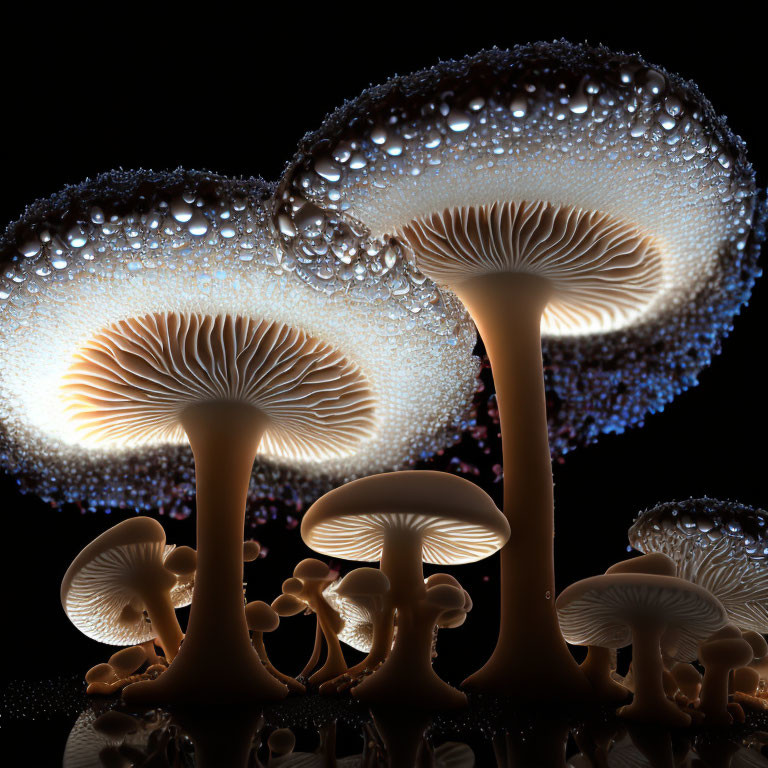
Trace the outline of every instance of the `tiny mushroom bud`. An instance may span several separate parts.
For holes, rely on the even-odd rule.
[[[166,568],[178,576],[189,576],[195,573],[197,565],[197,553],[193,548],[186,546],[180,546],[174,548],[165,558],[164,563]]]
[[[261,550],[261,546],[259,542],[254,540],[244,541],[243,550],[243,558],[245,562],[251,562],[255,560],[259,557]]]
[[[676,662],[670,670],[679,690],[686,699],[690,702],[698,701],[701,688],[702,676],[695,666],[690,663],[684,662]]]

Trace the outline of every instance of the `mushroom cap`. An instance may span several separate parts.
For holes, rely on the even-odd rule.
[[[294,569],[294,578],[306,583],[311,582],[317,582],[332,581],[338,576],[327,564],[315,558],[306,558],[297,564]],[[285,589],[286,582],[282,585]]]
[[[197,565],[197,553],[192,547],[186,546],[180,546],[172,549],[166,556],[164,561],[165,567],[177,576],[189,576],[195,573]]]
[[[676,662],[671,668],[671,672],[676,682],[681,686],[694,686],[701,683],[703,678],[700,672],[690,662]]]
[[[259,557],[261,550],[261,546],[259,542],[254,540],[244,541],[243,553],[245,562],[251,562],[255,560]]]
[[[509,524],[489,496],[479,487],[464,479],[447,473],[421,470],[379,474],[353,481],[327,493],[312,505],[302,520],[301,533],[303,540],[313,549],[326,555],[364,561],[380,561],[386,534],[391,529],[408,530],[422,537],[422,557],[424,562],[443,565],[473,562],[485,558],[502,547],[509,537]]]
[[[651,574],[663,576],[676,576],[675,562],[665,554],[655,552],[615,563],[606,570],[606,574],[630,573],[643,574]]]
[[[693,84],[637,56],[561,41],[485,51],[387,81],[366,91],[328,116],[319,129],[305,136],[278,187],[273,223],[286,248],[301,254],[310,273],[332,269],[328,290],[341,283],[343,269],[329,267],[327,254],[341,247],[355,252],[355,266],[365,274],[383,260],[392,265],[385,279],[418,285],[424,273],[438,284],[432,292],[404,292],[405,302],[444,300],[439,287],[471,274],[518,270],[548,278],[556,293],[543,318],[544,359],[552,396],[561,405],[550,414],[553,454],[637,424],[697,382],[698,372],[709,364],[760,274],[757,257],[766,218],[743,143]],[[482,226],[495,237],[479,240],[476,216],[489,218]],[[447,265],[447,254],[464,257]]]
[[[307,609],[306,604],[291,594],[282,594],[272,602],[271,606],[277,613],[281,617],[287,617],[296,615]]]
[[[164,529],[156,520],[148,517],[134,517],[121,522],[100,535],[83,549],[68,568],[61,585],[61,603],[70,620],[81,632],[95,640],[114,645],[134,645],[154,638],[155,634],[143,615],[143,606],[138,592],[139,580],[156,579],[158,588],[173,588],[165,580],[173,577],[162,565],[166,550]],[[136,609],[135,620],[130,623],[119,620],[126,605]]]
[[[390,585],[389,578],[380,569],[367,567],[360,567],[346,574],[338,583],[336,591],[340,596],[349,598],[372,597],[385,595],[389,591]]]
[[[338,634],[338,639],[361,653],[368,653],[371,649],[373,641],[374,614],[368,593],[349,593],[344,588],[345,582],[356,571],[353,571],[342,579],[338,579],[323,590],[323,596],[330,605],[339,614],[344,624]]]
[[[280,617],[277,611],[268,604],[262,601],[251,601],[245,607],[245,613],[249,631],[253,631],[272,632],[278,628],[280,621]]]
[[[141,646],[134,646],[121,649],[115,653],[108,659],[108,663],[113,669],[116,675],[120,677],[129,675],[136,671],[139,667],[147,661],[146,650]]]
[[[436,334],[418,316],[411,317],[408,334],[394,334],[391,303],[381,295],[366,301],[341,294],[330,298],[297,278],[295,262],[279,250],[269,230],[265,205],[273,188],[257,179],[234,180],[204,172],[114,171],[35,203],[0,239],[0,345],[4,350],[0,381],[0,455],[3,466],[18,475],[22,487],[54,502],[78,501],[90,507],[164,508],[175,515],[189,515],[194,489],[193,457],[176,420],[180,406],[213,397],[259,401],[271,420],[259,449],[259,470],[251,485],[251,501],[273,496],[284,498],[287,483],[299,501],[313,499],[340,479],[395,468],[443,448],[460,427],[476,388],[475,331],[458,305],[438,307],[436,313],[456,332],[449,338]],[[266,366],[271,375],[242,381],[265,361],[276,363],[281,354],[297,376]],[[317,428],[329,439],[317,439]]]
[[[567,642],[577,645],[592,645],[609,648],[622,648],[632,643],[632,626],[644,622],[667,627],[662,639],[662,648],[667,655],[678,661],[690,661],[696,658],[698,644],[711,635],[726,622],[725,610],[716,598],[701,587],[679,578],[652,574],[618,573],[591,577],[575,583],[561,593],[556,602],[561,631]]]
[[[303,585],[302,580],[296,577],[290,577],[284,581],[281,588],[283,593],[287,595],[299,595],[303,589]]]
[[[730,669],[746,666],[753,660],[753,652],[749,643],[740,637],[724,638],[706,641],[699,646],[698,653],[699,661],[706,667],[713,665],[726,666]]]
[[[754,658],[758,660],[763,658],[768,655],[768,643],[762,634],[749,630],[741,633],[743,638],[751,645],[754,654]]]
[[[629,543],[640,552],[661,552],[673,559],[677,569],[677,575],[706,588],[722,602],[731,621],[741,628],[768,634],[768,512],[735,502],[705,498],[662,503],[639,514],[629,531]]]

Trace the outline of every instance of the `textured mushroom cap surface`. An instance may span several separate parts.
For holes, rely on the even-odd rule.
[[[254,377],[254,359],[239,353],[250,332],[269,342],[275,328],[283,328],[302,352],[312,349],[346,361],[344,370],[363,382],[373,409],[352,442],[309,438],[300,446],[278,433],[287,416],[308,426],[287,402],[261,402],[273,422],[259,448],[258,468],[250,486],[251,500],[274,498],[310,501],[333,485],[356,476],[396,468],[443,448],[461,426],[476,387],[475,331],[459,304],[440,309],[456,332],[449,339],[435,334],[419,315],[410,317],[407,334],[395,332],[391,303],[382,297],[325,296],[300,280],[269,232],[265,203],[273,188],[258,180],[236,181],[204,172],[115,171],[33,204],[0,240],[0,343],[4,363],[0,372],[0,450],[3,466],[18,476],[22,487],[54,502],[77,501],[88,507],[164,508],[173,515],[189,514],[194,488],[193,457],[169,413],[180,404],[198,398],[250,399],[266,379]],[[97,394],[97,377],[122,386],[141,377],[143,398],[110,400],[110,408],[151,411],[154,431],[137,415],[138,433],[125,434],[91,403],[87,423],[71,409]],[[343,391],[309,371],[306,378],[325,393],[312,412],[333,418],[334,405],[353,408]],[[297,387],[293,406],[306,404],[307,387]],[[168,360],[171,350],[181,347],[187,354]],[[61,386],[69,373],[75,391]],[[205,364],[215,351],[218,368]],[[192,380],[204,369],[202,381]]]
[[[123,607],[137,603],[143,609],[136,590],[136,580],[146,578],[146,573],[156,573],[163,570],[163,560],[166,550],[164,529],[156,520],[144,516],[126,520],[114,526],[95,539],[80,552],[67,570],[61,585],[61,600],[63,608],[74,625],[87,636],[97,641],[115,645],[133,645],[155,638],[151,625],[144,620],[143,614],[139,613],[136,621],[126,624],[119,620]]]
[[[512,269],[542,275],[556,288],[557,299],[544,314],[544,356],[551,398],[560,406],[549,410],[553,454],[636,424],[697,382],[699,372],[711,362],[760,273],[757,257],[766,218],[744,145],[693,84],[636,56],[560,41],[490,50],[387,81],[369,89],[328,116],[320,128],[305,137],[279,185],[273,223],[288,248],[303,255],[305,280],[339,291],[346,265],[334,263],[329,255],[342,249],[365,282],[382,282],[378,264],[389,265],[384,282],[413,284],[415,290],[402,292],[406,304],[442,299],[445,292],[421,290],[422,271],[438,283],[463,274]],[[493,238],[479,242],[473,215],[488,217]],[[447,265],[447,241],[451,255],[462,258]],[[596,248],[581,249],[594,235]]]
[[[374,615],[370,606],[364,598],[360,599],[355,596],[343,594],[340,590],[347,577],[339,579],[330,584],[323,592],[323,596],[342,618],[344,624],[338,636],[341,641],[358,651],[368,653],[371,649],[373,641],[373,629]]]
[[[730,620],[741,628],[768,634],[768,512],[736,502],[703,498],[663,503],[641,513],[628,531],[630,544],[640,552],[662,552],[675,562],[678,576],[698,584],[707,589],[719,599],[726,609]]]
[[[582,580],[566,588],[557,599],[557,610],[561,630],[567,642],[577,645],[593,645],[609,648],[622,648],[632,643],[632,626],[648,625],[666,627],[661,643],[665,653],[676,661],[691,661],[696,658],[698,644],[710,636],[727,621],[726,613],[719,601],[703,588],[679,578],[655,575],[626,573],[601,575]]]
[[[276,610],[268,604],[262,601],[251,601],[245,607],[245,614],[249,629],[255,631],[271,632],[278,628],[280,621],[280,617]]]
[[[330,491],[312,505],[302,520],[301,531],[303,540],[313,549],[326,555],[365,561],[380,561],[385,538],[389,531],[409,531],[421,537],[423,562],[438,564],[457,564],[477,561],[500,549],[509,537],[509,524],[488,495],[482,489],[468,481],[447,473],[424,470],[379,474],[357,480]]]

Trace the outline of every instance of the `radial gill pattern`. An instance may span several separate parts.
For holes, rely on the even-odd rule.
[[[553,294],[542,317],[542,333],[582,333],[586,330],[601,331],[622,326],[637,316],[652,302],[662,283],[662,258],[650,238],[606,214],[538,201],[534,202],[498,202],[488,205],[452,208],[417,219],[404,226],[399,235],[413,250],[424,273],[438,284],[450,286],[467,279],[490,273],[507,272],[534,275],[549,282]]]
[[[360,652],[367,653],[371,650],[373,639],[373,614],[366,606],[357,601],[339,595],[338,590],[341,579],[337,579],[323,591],[323,595],[329,603],[339,614],[345,623],[338,635],[341,641]]]
[[[642,553],[663,552],[675,562],[678,576],[705,587],[720,600],[728,613],[730,620],[741,628],[768,634],[768,513],[739,503],[705,498],[662,503],[640,514],[628,532],[630,544]]]
[[[383,545],[389,532],[407,530],[409,536],[422,539],[422,560],[429,564],[446,565],[474,562],[486,558],[498,550],[505,539],[500,539],[499,533],[482,524],[448,518],[440,518],[412,513],[371,513],[327,518],[313,525],[309,531],[301,531],[306,544],[315,551],[346,559],[362,561],[380,561]]]
[[[543,349],[550,399],[551,452],[559,457],[572,448],[637,424],[697,382],[699,374],[717,353],[759,275],[758,250],[764,235],[765,210],[744,145],[694,85],[636,56],[561,41],[486,51],[391,80],[369,89],[327,117],[319,129],[305,137],[279,185],[272,221],[276,234],[297,263],[296,274],[318,290],[330,293],[378,291],[412,313],[447,300],[424,276],[431,273],[414,243],[401,236],[414,222],[470,207],[532,203],[601,215],[646,239],[649,261],[638,292],[614,294],[609,310],[601,306],[598,317],[551,312],[545,320]]]
[[[0,238],[0,465],[15,475],[21,488],[54,503],[75,502],[88,509],[124,507],[184,516],[191,512],[194,484],[193,456],[174,423],[175,407],[203,396],[256,398],[271,422],[248,492],[255,519],[299,515],[305,505],[332,486],[355,477],[406,466],[456,443],[477,386],[478,360],[472,355],[476,334],[464,311],[454,299],[421,313],[406,313],[394,299],[351,292],[327,296],[297,278],[295,261],[278,247],[268,223],[271,187],[258,179],[236,180],[204,172],[114,171],[35,203]],[[77,426],[70,409],[62,407],[62,384],[67,380],[71,405],[88,405]],[[321,425],[336,435],[335,447],[313,439]],[[105,383],[119,384],[119,397],[104,401]],[[274,354],[275,367],[267,376],[266,353]],[[94,409],[95,399],[110,407]],[[174,344],[179,354],[166,358]],[[140,379],[144,394],[134,392]],[[290,358],[291,374],[282,369]]]
[[[235,401],[252,406],[267,418],[268,427],[262,441],[264,453],[306,459],[343,455],[375,432],[374,399],[361,372],[330,345],[285,324],[241,317],[168,314],[146,315],[122,321],[104,329],[79,350],[62,386],[65,407],[85,438],[97,443],[112,442],[124,445],[181,442],[186,438],[179,418],[190,407],[212,401]]]

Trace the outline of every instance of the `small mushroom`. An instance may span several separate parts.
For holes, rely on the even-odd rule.
[[[633,720],[671,726],[687,726],[692,718],[667,698],[664,688],[664,667],[662,659],[662,647],[671,658],[687,662],[696,657],[696,645],[726,622],[725,612],[719,601],[703,588],[669,574],[675,574],[674,562],[662,555],[636,558],[613,566],[604,575],[588,578],[569,586],[558,598],[557,605],[561,628],[567,641],[579,645],[596,645],[608,648],[619,648],[632,644],[632,663],[635,693],[633,702],[619,710],[620,716]]]
[[[261,552],[261,546],[259,542],[254,540],[249,540],[244,542],[243,549],[243,558],[245,562],[251,562],[257,559]]]
[[[705,670],[701,691],[700,709],[705,715],[707,723],[711,725],[730,725],[734,719],[728,709],[728,686],[730,673],[735,669],[749,664],[754,658],[753,648],[742,636],[737,626],[728,623],[699,645],[698,658]]]
[[[164,529],[155,519],[137,516],[117,524],[98,537],[80,552],[67,571],[61,584],[61,602],[70,620],[86,635],[102,642],[114,644],[140,643],[157,637],[168,660],[173,660],[183,637],[173,608],[186,603],[182,600],[174,604],[172,593],[177,584],[177,577],[164,566],[166,550]]]
[[[740,693],[755,697],[757,693],[760,681],[760,674],[754,667],[742,667],[734,670],[733,675],[733,689],[735,693]]]
[[[685,704],[696,704],[699,700],[702,682],[702,675],[691,663],[683,662],[677,662],[672,667],[670,671],[677,685],[677,688],[685,699]]]
[[[252,640],[253,646],[267,670],[280,681],[288,686],[289,690],[298,693],[305,693],[305,687],[295,679],[277,670],[269,659],[264,642],[263,636],[264,632],[272,632],[279,626],[280,618],[276,610],[262,601],[252,601],[245,606],[245,613]]]

